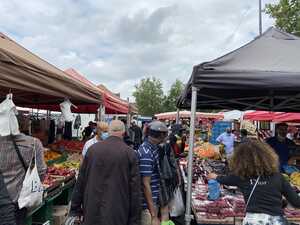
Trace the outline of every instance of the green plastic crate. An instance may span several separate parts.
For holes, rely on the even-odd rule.
[[[45,201],[44,205],[35,213],[32,216],[32,221],[36,222],[37,223],[43,223],[47,221],[50,221],[50,225],[53,225],[53,210],[54,200],[59,197],[62,193],[63,192],[60,192],[55,195],[49,198],[46,198]]]
[[[74,179],[72,180],[71,180],[64,185],[63,184],[62,190],[62,194],[55,199],[54,204],[55,205],[68,205],[71,200],[73,191],[75,184],[76,180]]]
[[[52,166],[54,164],[59,164],[65,162],[67,160],[68,156],[66,152],[65,152],[61,154],[63,155],[62,156],[56,159],[52,160],[48,160],[46,164],[49,166]]]

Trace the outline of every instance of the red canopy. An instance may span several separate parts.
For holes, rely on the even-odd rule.
[[[245,113],[243,117],[244,120],[261,121],[273,121],[275,117],[281,115],[285,113],[279,112],[262,111],[255,111],[253,112]]]
[[[73,68],[70,68],[64,71],[64,72],[71,77],[80,81],[89,86],[94,88],[96,87],[102,95],[102,101],[105,107],[105,110],[107,114],[127,114],[129,110],[129,105],[127,101],[123,100],[115,95],[111,92],[102,86],[97,86],[91,82]]]
[[[292,122],[296,123],[300,122],[300,113],[282,113],[284,114],[277,115],[275,116],[274,121],[279,122]]]

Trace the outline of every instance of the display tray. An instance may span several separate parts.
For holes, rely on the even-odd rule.
[[[61,194],[62,190],[62,187],[61,186],[55,189],[50,192],[47,192],[47,196],[46,194],[45,199],[46,201],[53,198],[54,197],[55,197]]]
[[[54,184],[45,188],[47,189],[44,189],[44,192],[50,192],[54,190],[55,190],[55,189],[60,187],[62,183],[61,181],[57,181],[53,183]]]
[[[60,181],[59,185],[48,187],[50,188],[45,191],[44,192],[44,199],[46,199],[50,198],[54,196],[62,191],[62,184]]]
[[[75,176],[70,177],[67,181],[66,179],[65,181],[62,185],[63,189],[65,189],[72,186],[76,183],[76,179]]]

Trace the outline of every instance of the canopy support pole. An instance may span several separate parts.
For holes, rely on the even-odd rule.
[[[191,215],[191,208],[192,188],[192,177],[193,151],[194,145],[195,125],[196,110],[197,94],[197,88],[193,86],[192,89],[191,109],[190,131],[189,136],[189,144],[188,163],[188,175],[187,188],[186,207],[186,212],[185,217],[186,225],[190,225],[191,223],[192,216]]]
[[[131,119],[130,108],[129,110],[130,106],[129,108],[130,102],[129,97],[127,97],[128,106],[127,121],[127,128],[129,129],[131,125]]]
[[[259,36],[263,35],[262,34],[262,0],[259,0]]]
[[[180,109],[178,107],[177,109],[176,120],[176,124],[179,124],[180,113]]]

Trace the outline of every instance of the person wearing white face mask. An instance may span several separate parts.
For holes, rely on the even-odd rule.
[[[96,134],[95,137],[86,142],[83,148],[82,154],[84,158],[89,148],[94,144],[100,141],[102,141],[108,138],[109,136],[108,130],[109,128],[108,124],[105,122],[97,122]]]

